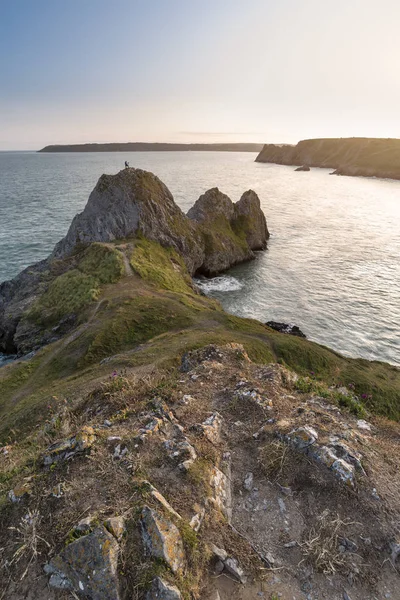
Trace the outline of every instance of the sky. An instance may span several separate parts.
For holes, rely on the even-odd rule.
[[[48,144],[141,141],[156,142],[257,142],[294,143],[303,138],[360,136],[379,137],[400,137],[400,2],[395,0],[234,0],[0,0],[0,150],[38,149]]]

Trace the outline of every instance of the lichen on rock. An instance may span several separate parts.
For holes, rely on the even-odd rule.
[[[103,527],[98,527],[91,533],[82,537],[71,543],[58,555],[51,559],[49,563],[45,565],[45,572],[50,575],[49,583],[52,587],[71,590],[91,600],[120,600],[117,570],[119,547],[115,538]]]
[[[142,510],[141,521],[143,542],[146,549],[150,556],[164,560],[166,564],[170,567],[173,573],[182,573],[185,566],[185,554],[182,539],[178,529],[173,523],[146,505]]]

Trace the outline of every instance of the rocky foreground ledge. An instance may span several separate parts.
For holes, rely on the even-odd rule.
[[[134,244],[136,240],[144,238],[176,251],[190,275],[197,274],[212,276],[238,263],[253,259],[255,250],[265,250],[269,233],[257,193],[251,190],[245,192],[236,204],[216,188],[211,189],[200,197],[186,216],[177,205],[168,189],[153,173],[129,167],[115,175],[102,175],[92,193],[84,210],[74,218],[67,234],[56,246],[49,258],[26,269],[13,280],[0,284],[0,351],[8,353],[25,353],[65,334],[79,320],[79,295],[92,293],[94,301],[100,284],[112,282],[122,274],[124,263],[129,262],[125,247],[115,251],[116,241]],[[56,318],[51,305],[57,302],[65,287],[69,288],[68,293],[76,296],[76,301],[71,301],[71,309]],[[99,267],[102,261],[114,266],[115,274],[93,277],[93,267]],[[92,243],[102,243],[103,247],[89,248]],[[43,302],[47,305],[49,315],[43,309]]]
[[[256,158],[256,162],[274,163],[285,165],[302,166],[302,170],[307,170],[307,167],[320,167],[336,169],[333,174],[341,175],[374,177],[400,179],[400,139],[354,138],[345,138],[327,139],[313,139],[300,141],[297,145],[278,144],[266,144]]]

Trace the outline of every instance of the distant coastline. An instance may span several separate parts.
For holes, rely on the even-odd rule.
[[[107,143],[103,144],[93,143],[65,145],[49,145],[37,151],[42,153],[57,152],[135,152],[158,151],[214,151],[237,152],[259,152],[263,149],[263,144],[249,143],[225,143],[203,144],[161,143],[129,142],[131,143]]]
[[[374,177],[400,179],[400,139],[360,138],[328,138],[324,139],[313,139],[300,141],[297,145],[290,145],[266,144],[256,158],[256,162],[272,163],[285,165],[330,168],[335,169],[333,174],[340,175]]]

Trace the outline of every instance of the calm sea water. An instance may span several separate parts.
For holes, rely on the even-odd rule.
[[[258,319],[291,322],[299,325],[309,338],[350,356],[382,360],[400,365],[400,181],[328,176],[328,170],[315,169],[308,173],[295,173],[292,167],[254,163],[255,155],[247,153],[207,153],[197,152],[54,154],[21,153],[0,153],[0,281],[13,277],[24,267],[47,256],[55,244],[66,232],[75,213],[83,209],[89,195],[101,173],[116,173],[127,159],[132,166],[153,170],[167,185],[185,212],[206,189],[217,186],[236,202],[247,188],[253,188],[260,197],[271,234],[268,250],[251,263],[234,268],[227,275],[204,284],[205,289],[233,313]]]

